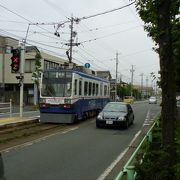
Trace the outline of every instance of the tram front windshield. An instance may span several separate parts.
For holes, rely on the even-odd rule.
[[[67,97],[71,96],[72,84],[72,74],[71,72],[59,71],[47,71],[43,73],[42,81],[41,92],[41,96],[48,97]]]

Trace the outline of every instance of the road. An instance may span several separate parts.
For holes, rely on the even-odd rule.
[[[79,124],[75,126],[70,125],[68,130],[60,132],[40,140],[25,145],[16,149],[12,149],[2,153],[3,162],[5,170],[5,177],[9,180],[61,180],[73,180],[71,179],[80,180],[89,180],[102,179],[104,172],[122,153],[137,133],[142,127],[145,120],[153,118],[160,110],[159,105],[150,105],[146,102],[135,104],[133,106],[135,116],[135,121],[133,126],[130,126],[128,130],[122,129],[110,129],[108,128],[96,129],[95,124],[95,118]]]

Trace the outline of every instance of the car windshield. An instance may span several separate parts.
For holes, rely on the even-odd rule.
[[[156,97],[150,97],[150,99],[156,99]]]
[[[115,103],[109,103],[104,107],[103,111],[119,112],[127,112],[127,109],[125,104]]]

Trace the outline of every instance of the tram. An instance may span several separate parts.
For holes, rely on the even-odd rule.
[[[106,80],[91,74],[88,74],[75,69],[60,69],[53,69],[47,70],[42,73],[40,87],[40,122],[57,123],[74,123],[80,120],[85,119],[91,117],[99,112],[106,104],[106,103],[110,101],[110,83]]]

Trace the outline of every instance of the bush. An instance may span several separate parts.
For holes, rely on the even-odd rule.
[[[143,179],[150,180],[166,180],[164,179],[176,180],[180,179],[180,129],[180,122],[177,126],[176,124],[175,147],[177,156],[176,159],[176,164],[173,168],[169,163],[169,159],[170,157],[166,150],[162,148],[161,143],[161,128],[157,127],[154,128],[152,133],[153,137],[153,142],[147,145],[146,146],[145,153],[143,157],[143,161],[138,158],[138,159],[135,165],[136,170],[137,174],[136,179],[139,180],[145,180]]]

